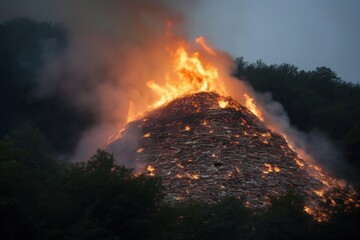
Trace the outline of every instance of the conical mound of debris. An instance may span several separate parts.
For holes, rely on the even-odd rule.
[[[245,197],[249,206],[256,208],[266,205],[269,195],[285,194],[289,189],[305,197],[308,206],[314,205],[322,199],[323,193],[332,184],[326,176],[312,167],[298,156],[289,146],[284,137],[267,129],[261,121],[246,108],[231,98],[224,97],[212,92],[201,92],[176,99],[162,107],[149,112],[142,118],[129,123],[124,130],[120,138],[108,146],[108,150],[123,163],[137,163],[143,173],[161,178],[165,187],[166,201],[193,199],[213,203],[225,196]]]

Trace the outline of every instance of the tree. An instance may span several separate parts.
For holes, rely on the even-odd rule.
[[[74,202],[78,209],[78,214],[75,218],[72,227],[73,229],[74,224],[84,227],[78,222],[85,221],[95,224],[118,237],[128,239],[146,239],[152,237],[153,231],[151,219],[161,199],[161,189],[159,179],[141,175],[135,178],[128,169],[115,165],[113,156],[102,150],[98,150],[96,154],[87,162],[71,164],[68,170],[62,186],[63,191],[67,194],[72,197]]]
[[[304,210],[304,202],[303,198],[297,195],[292,192],[288,192],[286,195],[274,197],[276,196],[270,197],[271,204],[265,211],[257,216],[256,225],[255,227],[257,239],[307,239],[310,235],[312,227],[314,223],[312,217],[306,214]]]

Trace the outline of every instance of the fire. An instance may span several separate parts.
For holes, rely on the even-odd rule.
[[[155,176],[155,168],[150,165],[148,165],[146,169],[148,172],[149,176]]]
[[[245,100],[245,106],[256,116],[262,121],[264,121],[263,116],[262,118],[262,113],[258,110],[256,105],[254,99],[250,97],[246,92],[243,96],[244,96]]]
[[[322,190],[313,190],[315,194],[316,194],[321,197],[325,196],[324,195],[324,191]]]
[[[277,166],[272,166],[272,165],[268,163],[264,163],[265,170],[264,168],[263,173],[267,174],[271,172],[277,172],[275,173],[281,172],[281,168]]]
[[[181,163],[178,163],[177,166],[182,169],[184,168],[183,164],[182,166]]]
[[[227,91],[219,76],[219,70],[215,65],[206,59],[212,59],[218,56],[217,52],[206,44],[204,37],[199,37],[195,41],[199,44],[203,51],[192,51],[185,43],[175,44],[171,44],[172,47],[166,46],[171,60],[172,69],[162,75],[165,83],[161,84],[155,80],[161,80],[157,79],[147,81],[148,88],[153,91],[158,98],[148,105],[146,111],[159,107],[181,96],[201,92],[215,92],[222,96],[228,96]],[[296,164],[302,169],[310,169],[325,186],[329,187],[337,185],[333,180],[321,175],[321,168],[313,164],[309,163],[307,159],[299,156],[295,158]],[[245,92],[243,96],[245,100],[244,106],[262,121],[264,121],[263,114],[256,105],[255,99]],[[136,112],[135,106],[134,102],[129,102],[127,122],[130,122],[142,116],[141,112]],[[279,167],[264,163],[263,173],[265,174],[282,172]],[[187,173],[183,175],[177,173],[176,178],[182,178],[199,179],[200,175]],[[262,143],[269,144],[272,136],[272,132],[265,132],[260,135],[264,138]],[[225,108],[229,106],[229,102],[226,97],[218,100],[218,107]],[[303,155],[300,151],[295,151],[283,132],[277,132],[284,136],[287,144],[294,152]],[[146,169],[150,176],[155,176],[155,170],[150,164]],[[116,134],[109,139],[108,143],[122,136],[120,130]],[[323,197],[325,189],[314,191],[318,196]],[[245,126],[247,123],[246,119],[240,118],[239,124]],[[304,210],[309,213],[314,211],[307,206]],[[251,132],[244,131],[244,136],[251,136]],[[151,133],[147,133],[142,136],[145,138],[151,137]],[[186,125],[183,131],[190,131],[190,126]],[[208,122],[204,122],[202,126],[212,126]],[[141,153],[145,150],[139,147],[137,153]],[[274,131],[278,130],[271,126],[266,126]],[[212,154],[211,157],[218,158],[217,154]],[[171,28],[171,22],[169,22],[167,27]],[[180,163],[179,166],[180,169],[184,168]],[[213,129],[208,132],[213,134]],[[208,54],[205,57],[200,54]],[[236,134],[235,137],[243,137]],[[240,169],[235,169],[239,173]]]
[[[200,178],[200,175],[196,174],[192,174],[186,173],[184,174],[186,175],[176,174],[176,178],[181,178],[179,179],[183,178],[187,178],[191,179],[196,180]]]
[[[295,159],[296,163],[300,168],[304,168],[305,165],[303,165],[305,164],[298,159]]]
[[[218,102],[220,108],[224,108],[227,107],[228,103],[228,101],[220,100]]]
[[[147,86],[157,94],[161,98],[151,106],[155,108],[160,106],[174,99],[183,95],[205,91],[210,91],[217,92],[222,95],[227,95],[223,84],[220,80],[217,68],[210,64],[203,63],[199,52],[196,52],[189,54],[184,46],[180,45],[175,52],[173,62],[173,70],[176,76],[175,79],[168,76],[166,78],[166,84],[162,86],[152,81],[147,81]],[[208,47],[204,42],[203,38],[198,38],[197,42],[210,54],[215,53],[215,51]]]
[[[197,38],[196,39],[195,41],[202,46],[202,48],[210,54],[216,56],[217,56],[217,54],[215,50],[214,50],[205,43],[205,40],[203,36],[201,36]]]
[[[204,126],[208,126],[208,123],[205,119],[202,124]]]
[[[186,173],[187,177],[191,179],[195,179],[196,180],[200,178],[201,177],[197,174],[192,174]]]
[[[309,207],[308,206],[304,206],[304,211],[311,215],[315,214],[314,213],[313,210]]]
[[[267,132],[268,133],[262,133],[261,136],[264,137],[271,137],[271,133]]]
[[[127,118],[127,122],[128,122],[132,121],[136,119],[136,114],[134,112],[134,102],[130,101],[129,104]]]
[[[219,77],[219,71],[215,64],[207,60],[201,55],[199,51],[190,51],[189,46],[182,42],[170,45],[173,47],[166,46],[168,53],[172,60],[172,69],[168,72],[164,73],[164,78],[165,82],[161,84],[155,80],[148,80],[147,85],[159,98],[149,105],[145,111],[145,112],[163,105],[175,99],[184,95],[207,91],[208,92],[215,92],[222,96],[228,96],[228,94],[224,84]],[[245,92],[245,106],[263,122],[262,114],[256,106],[254,99]],[[217,57],[217,52],[206,44],[204,37],[200,36],[194,40],[204,50],[202,53],[207,54],[213,57]],[[130,122],[141,117],[143,113],[135,111],[134,102],[129,102],[127,121]],[[228,106],[229,102],[223,99],[219,99],[218,103],[220,108],[224,108]],[[114,140],[120,137],[122,133],[117,133],[109,139]],[[246,120],[242,120],[242,124],[246,124]],[[171,24],[169,22],[167,26],[171,28]],[[168,30],[167,35],[171,33]]]
[[[263,173],[267,174],[273,171],[272,166],[270,164],[266,163],[264,163],[264,165],[266,169],[262,171],[264,172]]]

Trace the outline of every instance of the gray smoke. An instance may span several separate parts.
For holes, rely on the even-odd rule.
[[[98,124],[85,132],[77,148],[74,160],[80,160],[87,159],[99,147],[107,143],[109,137],[125,122],[128,112],[129,102],[135,102],[135,108],[139,111],[146,109],[148,104],[158,97],[147,90],[146,82],[150,80],[158,80],[164,78],[163,74],[170,66],[171,62],[165,47],[167,43],[166,34],[168,23],[173,23],[173,34],[186,39],[186,24],[182,16],[184,12],[193,7],[198,1],[135,0],[36,0],[30,1],[22,0],[0,1],[1,21],[7,20],[14,17],[28,17],[40,20],[48,20],[56,22],[62,22],[68,30],[68,45],[65,53],[60,56],[43,56],[47,61],[46,67],[39,78],[36,96],[41,97],[48,96],[55,93],[63,96],[64,100],[79,108],[90,109],[96,117]]]
[[[319,164],[328,174],[333,175],[339,167],[343,168],[347,168],[345,161],[344,156],[335,143],[330,140],[326,135],[317,129],[313,129],[309,132],[302,132],[290,123],[290,120],[282,105],[278,102],[274,101],[270,93],[260,94],[255,92],[255,95],[264,114],[266,124],[275,128],[277,132],[286,136],[289,143],[299,154],[304,159],[312,163]]]

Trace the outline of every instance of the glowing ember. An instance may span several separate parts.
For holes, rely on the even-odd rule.
[[[205,119],[202,123],[203,126],[208,126],[208,123]]]
[[[146,169],[148,171],[148,175],[151,176],[155,176],[155,168],[150,165],[148,165]]]
[[[261,136],[264,137],[271,137],[271,133],[267,132],[268,133],[262,133]]]
[[[147,133],[142,136],[145,138],[147,138],[151,136],[151,134],[149,133]]]
[[[192,174],[186,173],[186,176],[190,178],[191,179],[195,179],[195,180],[200,178],[200,176],[196,174]]]
[[[179,163],[177,165],[178,167],[183,169],[185,167]]]
[[[310,208],[308,206],[304,206],[304,211],[311,215],[315,214],[314,213],[314,211]]]
[[[265,169],[264,171],[263,169],[263,173],[267,174],[273,171],[273,170],[272,166],[268,163],[264,163]]]
[[[187,124],[185,127],[185,131],[189,131],[190,129],[190,128]]]
[[[305,168],[303,167],[305,166],[303,162],[302,163],[299,159],[295,159],[296,164],[301,168]]]
[[[228,101],[220,100],[218,102],[220,108],[224,108],[227,107],[228,103]]]
[[[272,166],[272,165],[268,163],[264,163],[265,169],[264,171],[263,169],[263,173],[267,174],[271,172],[281,172],[281,168],[277,166]]]
[[[324,195],[324,191],[322,190],[314,190],[314,193],[321,197],[325,196]]]

